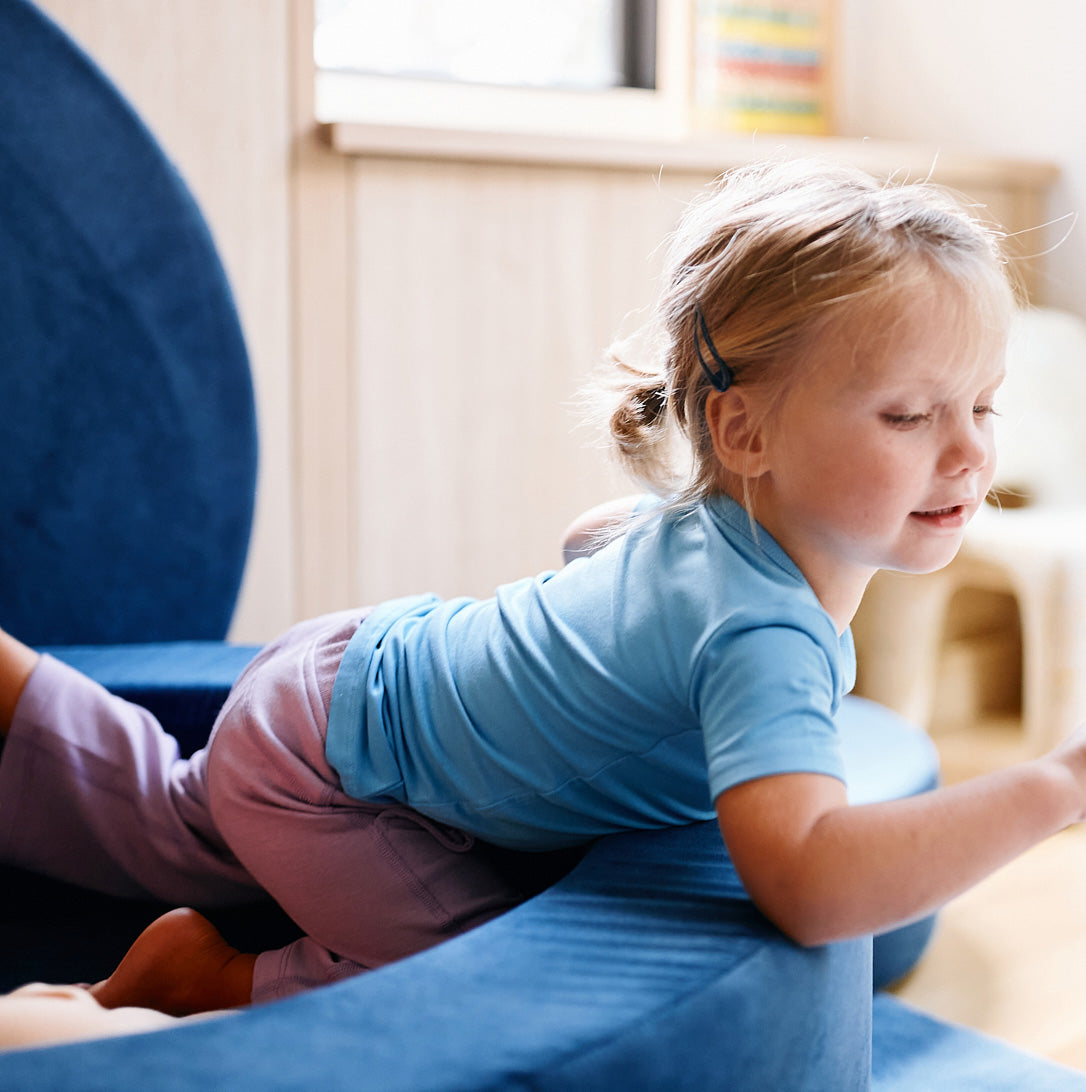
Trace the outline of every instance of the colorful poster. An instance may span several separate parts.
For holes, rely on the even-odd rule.
[[[749,0],[745,3],[726,0],[696,0],[694,33],[693,96],[694,123],[697,127],[736,132],[771,132],[825,135],[832,130],[831,75],[831,0]]]

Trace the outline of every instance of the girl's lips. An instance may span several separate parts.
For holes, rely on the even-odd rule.
[[[912,512],[911,516],[926,523],[942,527],[957,527],[962,525],[968,517],[967,506],[959,504],[938,509]]]

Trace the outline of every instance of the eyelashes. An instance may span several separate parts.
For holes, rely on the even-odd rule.
[[[880,415],[883,421],[895,428],[906,429],[918,427],[931,421],[935,415],[931,412],[917,413],[891,413],[887,412]],[[973,406],[973,417],[978,420],[993,416],[999,416],[992,404],[978,404]]]
[[[885,422],[895,427],[902,428],[907,428],[914,427],[927,422],[931,419],[932,414],[928,413],[907,413],[903,414],[893,413],[883,413],[881,416]]]

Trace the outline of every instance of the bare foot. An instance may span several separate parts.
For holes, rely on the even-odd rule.
[[[154,921],[143,931],[110,977],[90,988],[91,995],[105,1008],[136,1007],[153,1009],[175,1017],[241,1006],[250,1003],[255,955],[244,954],[229,945],[207,919],[192,909],[183,908],[171,911]]]
[[[39,654],[9,635],[6,631],[0,630],[0,734],[6,734],[11,725],[15,710],[23,690],[39,658]]]

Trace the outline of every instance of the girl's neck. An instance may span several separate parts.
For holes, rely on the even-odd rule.
[[[876,570],[863,567],[844,567],[839,563],[832,563],[814,550],[808,549],[790,533],[787,524],[774,518],[772,510],[759,503],[756,489],[745,497],[741,487],[737,496],[735,490],[725,487],[724,491],[737,503],[752,515],[755,520],[776,542],[798,568],[840,634],[850,625],[868,585]]]

